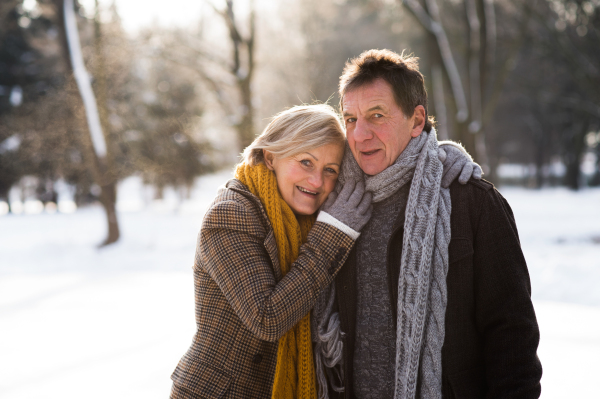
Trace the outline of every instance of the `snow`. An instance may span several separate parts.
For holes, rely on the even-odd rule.
[[[540,300],[564,302],[600,307],[600,291],[598,287],[600,280],[600,189],[587,189],[577,193],[564,189],[530,190],[511,188],[499,190],[506,197],[514,212],[522,246],[532,279],[533,300]]]
[[[137,178],[128,179],[119,186],[119,203],[122,238],[117,244],[100,250],[95,247],[104,237],[106,225],[101,207],[82,208],[73,213],[47,213],[0,216],[0,396],[4,399],[44,398],[168,398],[171,383],[169,376],[190,343],[195,329],[192,266],[196,237],[203,214],[219,186],[229,178],[230,171],[200,178],[192,193],[192,200],[180,201],[173,191],[167,192],[163,201],[152,201],[151,190],[143,187]],[[541,331],[539,353],[544,369],[542,398],[593,397],[599,393],[600,322],[600,189],[590,189],[575,193],[561,189],[530,190],[507,188],[501,190],[513,208],[531,277],[534,303]]]

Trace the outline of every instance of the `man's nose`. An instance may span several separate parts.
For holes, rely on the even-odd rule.
[[[371,139],[373,136],[368,123],[364,118],[358,118],[356,122],[353,134],[354,141],[358,142],[362,142]]]

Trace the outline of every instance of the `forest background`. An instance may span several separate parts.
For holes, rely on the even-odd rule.
[[[0,0],[0,319],[0,396],[9,398],[60,397],[109,397],[167,397],[170,385],[169,376],[194,333],[191,263],[202,215],[220,185],[228,179],[241,151],[278,111],[297,104],[327,101],[336,107],[338,78],[346,61],[373,47],[418,55],[430,98],[429,111],[438,120],[438,136],[462,142],[513,207],[532,281],[533,298],[542,334],[539,354],[544,365],[543,398],[591,397],[600,390],[596,360],[600,353],[600,104],[600,0],[222,0],[157,2],[125,0]]]
[[[117,182],[134,174],[154,189],[154,198],[161,199],[165,187],[175,187],[184,199],[197,176],[235,164],[242,149],[266,126],[270,116],[292,105],[318,101],[338,105],[337,80],[346,61],[367,49],[384,48],[418,55],[430,97],[430,113],[438,119],[438,137],[460,141],[483,167],[487,179],[497,184],[508,183],[534,187],[564,185],[574,190],[600,184],[600,1],[432,0],[344,0],[226,1],[202,2],[180,13],[195,15],[184,24],[153,23],[124,28],[117,2],[90,0],[72,4],[84,63],[97,105],[100,135],[95,139],[73,71],[73,45],[69,47],[64,0],[4,0],[0,6],[0,202],[0,212],[21,212],[26,200],[57,204],[56,182],[66,183],[72,189],[74,202],[79,206],[99,200],[105,208],[109,227],[105,245],[119,238],[118,219],[115,209]]]

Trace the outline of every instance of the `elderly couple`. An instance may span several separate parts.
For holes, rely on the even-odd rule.
[[[221,189],[202,221],[194,265],[197,333],[173,374],[172,398],[539,398],[542,368],[536,353],[540,334],[530,296],[530,281],[511,208],[495,188],[481,178],[481,170],[457,144],[438,142],[427,109],[427,95],[416,59],[384,50],[371,50],[348,62],[341,77],[339,91],[345,129],[334,110],[326,105],[297,106],[280,113],[244,152],[244,159],[236,168],[235,177]]]

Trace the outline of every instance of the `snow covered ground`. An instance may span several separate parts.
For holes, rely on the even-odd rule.
[[[172,194],[160,203],[150,201],[135,178],[126,181],[120,186],[119,203],[122,238],[117,244],[101,250],[94,248],[104,237],[105,226],[103,211],[98,207],[80,209],[70,214],[7,215],[0,218],[0,397],[4,399],[45,398],[167,398],[171,384],[169,376],[191,341],[194,330],[192,266],[196,236],[204,211],[214,196],[217,186],[227,180],[229,172],[200,178],[190,201],[179,203]],[[600,190],[585,190],[577,194],[561,189],[534,191],[506,187],[501,190],[513,208],[531,275],[534,301],[542,335],[539,352],[544,368],[542,398],[596,398],[600,390],[600,288]]]

